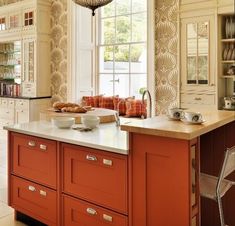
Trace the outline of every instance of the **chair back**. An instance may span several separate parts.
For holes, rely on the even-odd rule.
[[[235,171],[235,146],[226,149],[224,160],[223,163],[218,180],[216,191],[217,190],[218,193],[220,190],[220,186],[224,178],[225,178],[234,171]]]
[[[223,178],[227,177],[230,174],[235,170],[235,146],[231,148],[228,148],[225,155],[224,167]]]

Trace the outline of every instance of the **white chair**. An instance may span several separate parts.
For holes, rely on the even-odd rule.
[[[228,148],[225,153],[224,159],[221,170],[219,176],[220,177],[217,177],[202,173],[200,175],[200,192],[201,196],[214,200],[218,203],[218,204],[220,219],[221,226],[226,226],[225,223],[222,205],[222,201],[221,199],[232,186],[235,185],[235,182],[230,180],[224,179],[235,170],[235,146],[231,147],[233,148]]]

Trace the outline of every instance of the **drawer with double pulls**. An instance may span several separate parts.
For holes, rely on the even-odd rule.
[[[14,175],[22,176],[27,179],[33,180],[35,182],[40,183],[46,186],[49,186],[56,189],[57,156],[56,151],[56,141],[26,135],[15,133],[11,133],[11,142],[12,142],[11,146],[12,150],[11,149],[12,155],[12,166],[11,170]]]
[[[63,143],[61,147],[62,155],[63,172],[62,179],[62,191],[67,194],[72,195],[76,197],[93,203],[113,210],[125,214],[127,213],[127,189],[128,191],[127,182],[127,156],[111,153],[84,147],[67,144]]]
[[[44,186],[39,185],[30,181],[19,178],[15,176],[11,176],[11,185],[10,190],[11,196],[10,201],[10,205],[15,209],[40,221],[49,225],[57,225],[57,192],[52,189],[50,189]]]
[[[62,199],[63,213],[63,226],[80,226],[84,225],[91,226],[127,226],[128,224],[128,220],[127,216],[125,216],[98,206],[92,204],[88,202],[82,201],[83,200],[73,198],[66,195],[63,195]]]

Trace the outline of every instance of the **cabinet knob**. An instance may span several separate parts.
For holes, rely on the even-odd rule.
[[[104,159],[103,160],[103,164],[105,165],[112,166],[112,160]]]
[[[103,214],[103,219],[107,221],[112,222],[112,216],[106,215],[108,214]]]
[[[202,98],[196,97],[195,96],[194,100],[199,100],[197,101],[202,100]]]
[[[39,146],[41,150],[46,151],[47,150],[47,146],[42,144],[39,145],[41,146]]]
[[[33,147],[37,146],[35,145],[37,144],[33,141],[29,141],[28,144],[28,146]]]
[[[96,209],[95,211],[93,208],[87,208],[87,210],[86,210],[88,214],[93,215],[97,215]]]
[[[88,155],[87,154],[86,159],[89,161],[97,161],[97,160],[96,156]]]
[[[33,186],[28,186],[28,190],[32,191],[33,192],[37,191],[35,190],[37,189]]]

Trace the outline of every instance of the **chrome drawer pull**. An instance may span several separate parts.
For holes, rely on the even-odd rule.
[[[32,191],[33,192],[37,191],[35,190],[37,189],[33,186],[28,186],[28,190]]]
[[[36,145],[37,144],[33,141],[29,141],[28,144],[30,147],[35,147]]]
[[[86,158],[87,160],[92,161],[97,161],[97,160],[96,156],[87,155]]]
[[[42,190],[40,190],[40,195],[45,196],[47,196],[47,192]]]
[[[103,160],[103,164],[105,165],[112,166],[112,160],[104,159]]]
[[[86,210],[88,214],[92,215],[96,215],[97,214],[96,210],[95,210],[92,208],[87,208],[87,210]]]
[[[40,144],[40,149],[44,151],[47,150],[47,146],[42,144]]]
[[[103,219],[107,221],[112,222],[112,216],[111,216],[104,214],[103,215]]]

